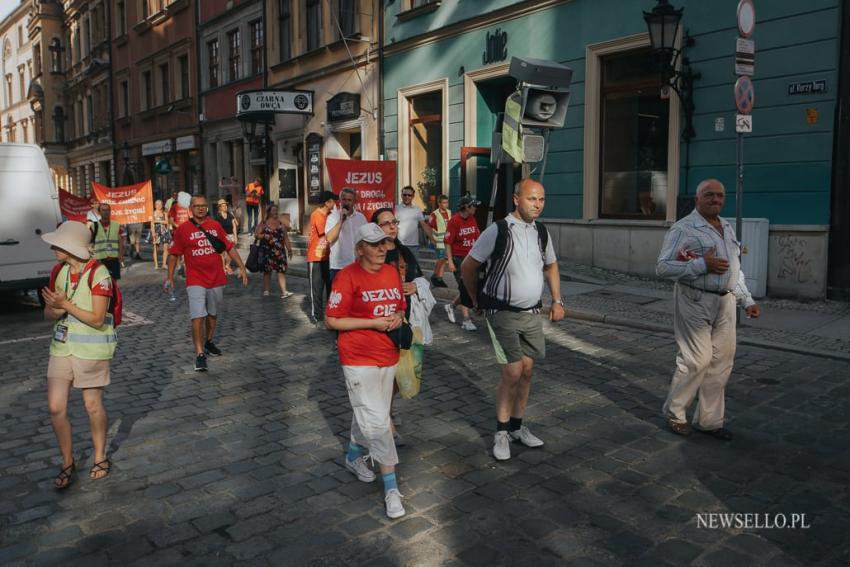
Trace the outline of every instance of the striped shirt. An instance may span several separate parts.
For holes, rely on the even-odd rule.
[[[740,265],[740,243],[736,240],[734,230],[728,221],[720,218],[722,233],[710,225],[704,217],[694,210],[687,216],[675,223],[666,234],[663,245],[656,264],[656,274],[661,277],[675,281],[691,287],[713,292],[732,291],[740,303],[746,307],[756,304],[746,286],[745,277]],[[709,272],[704,258],[705,253],[713,250],[716,257],[729,261],[729,269],[723,274]]]

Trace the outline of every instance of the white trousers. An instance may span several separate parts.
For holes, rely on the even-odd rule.
[[[380,464],[387,466],[399,464],[398,457],[390,423],[390,409],[392,398],[394,379],[397,365],[386,367],[362,366],[343,366],[342,367],[353,412],[350,438],[351,442],[368,448],[370,456]]]
[[[667,418],[682,423],[687,421],[686,411],[698,395],[698,402],[692,421],[695,426],[708,430],[720,428],[724,422],[725,400],[725,388],[732,370],[736,348],[735,297],[732,293],[722,296],[703,292],[676,284],[674,291],[674,331],[678,349],[675,372],[662,411]]]

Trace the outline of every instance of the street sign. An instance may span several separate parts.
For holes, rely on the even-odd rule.
[[[736,114],[736,133],[752,133],[752,116],[744,114]]]
[[[755,45],[754,40],[742,38],[737,38],[736,44],[735,63],[735,71],[736,75],[743,75],[752,76],[754,73],[755,51]]]
[[[740,76],[736,82],[734,88],[735,100],[736,106],[741,114],[750,114],[753,108],[754,102],[754,87],[751,79],[747,76]]]
[[[740,0],[737,10],[737,25],[740,36],[744,38],[750,38],[754,30],[755,24],[755,8],[752,0]]]

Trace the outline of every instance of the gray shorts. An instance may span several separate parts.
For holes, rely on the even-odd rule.
[[[224,286],[212,288],[205,288],[201,286],[187,286],[187,291],[189,302],[190,319],[204,318],[209,315],[215,317],[218,315],[219,309],[223,301],[223,292]]]
[[[488,328],[498,363],[503,364],[518,362],[525,356],[537,360],[545,358],[545,342],[541,315],[531,312],[498,311],[486,317]]]

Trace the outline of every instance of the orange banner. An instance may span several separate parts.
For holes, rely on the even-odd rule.
[[[93,191],[99,202],[109,204],[111,208],[111,219],[123,224],[151,222],[153,212],[152,185],[150,180],[136,184],[113,188],[92,182]]]
[[[90,209],[90,202],[88,198],[77,196],[59,187],[59,202],[61,211],[64,217],[68,220],[81,222],[85,223],[87,215]]]

